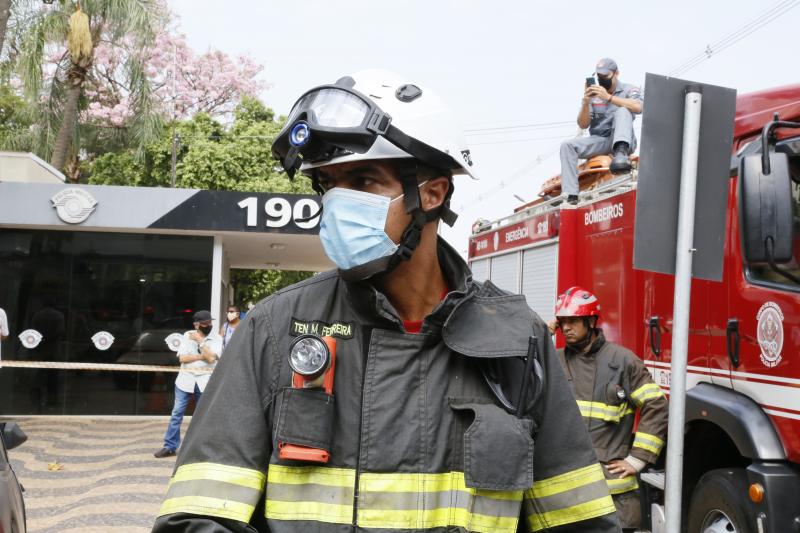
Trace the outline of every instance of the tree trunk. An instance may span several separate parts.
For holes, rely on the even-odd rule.
[[[69,74],[70,84],[63,110],[61,123],[52,153],[50,164],[58,170],[61,171],[65,164],[70,146],[77,118],[79,101],[83,82],[85,78],[85,71],[80,67],[73,65]],[[82,72],[75,72],[78,70]]]
[[[11,0],[0,0],[0,53],[2,52],[7,26],[8,21],[10,17]]]

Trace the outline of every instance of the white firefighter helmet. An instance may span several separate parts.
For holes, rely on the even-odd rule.
[[[452,162],[449,169],[455,174],[466,174],[474,178],[471,155],[465,140],[462,128],[449,108],[433,90],[415,83],[391,71],[379,69],[361,71],[351,76],[353,82],[352,89],[371,99],[374,104],[391,117],[391,125],[400,130],[408,136],[450,156]],[[304,161],[299,170],[304,171],[319,167],[353,161],[416,157],[397,146],[382,136],[378,136],[370,149],[363,153],[345,153],[326,160]]]

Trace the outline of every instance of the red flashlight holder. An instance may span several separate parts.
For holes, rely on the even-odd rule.
[[[295,372],[292,373],[292,388],[296,389],[315,388],[322,388],[327,395],[332,395],[333,391],[336,355],[336,342],[333,337],[325,336],[320,338],[328,348],[330,356],[330,362],[325,372],[320,376],[309,379]],[[320,463],[327,463],[330,457],[330,453],[323,449],[283,442],[279,442],[279,458],[283,460],[289,460]]]

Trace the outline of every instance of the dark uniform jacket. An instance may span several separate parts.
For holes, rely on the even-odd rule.
[[[333,533],[403,531],[513,533],[520,531],[619,531],[613,504],[588,436],[543,322],[528,307],[523,296],[508,294],[492,285],[475,283],[462,259],[442,241],[439,246],[440,261],[451,291],[425,320],[420,334],[408,334],[387,298],[367,283],[346,283],[334,272],[322,273],[270,296],[255,307],[236,330],[194,416],[153,531],[225,532],[238,531]],[[337,342],[334,395],[328,398],[322,391],[292,389],[288,355],[291,341],[303,332],[334,336]],[[530,335],[538,337],[538,374],[519,419],[500,406],[480,368],[489,362],[500,382],[520,381]],[[281,461],[277,442],[291,442],[329,449],[331,460],[326,464]],[[326,430],[326,415],[334,420]]]
[[[603,333],[598,329],[598,336],[586,353],[580,353],[568,347],[559,351],[571,387],[590,433],[599,461],[604,464],[615,459],[624,459],[629,455],[651,464],[655,463],[664,445],[667,429],[668,406],[666,398],[640,359],[630,350],[605,340]],[[609,474],[604,468],[611,493],[616,496],[636,490],[638,486],[636,475],[620,479]],[[639,423],[634,436],[635,410],[639,410]],[[623,516],[623,527],[628,527],[624,518],[625,512],[617,505]],[[638,502],[633,502],[635,513],[638,517]]]

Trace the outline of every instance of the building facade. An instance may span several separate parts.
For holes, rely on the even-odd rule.
[[[52,183],[0,181],[0,305],[7,313],[11,334],[0,349],[0,415],[55,414],[168,414],[171,407],[177,359],[175,335],[192,328],[191,317],[197,309],[210,309],[218,328],[230,299],[229,274],[231,267],[320,271],[331,267],[317,239],[319,216],[308,221],[298,220],[319,212],[321,202],[314,196],[150,188],[67,185],[56,180]]]

